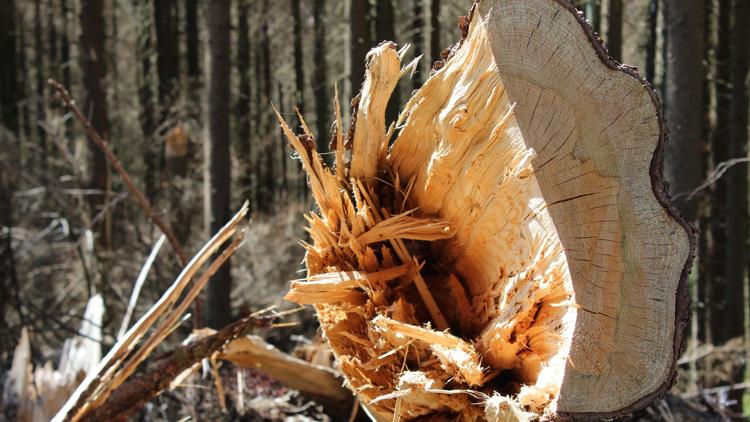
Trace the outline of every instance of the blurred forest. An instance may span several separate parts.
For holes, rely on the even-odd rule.
[[[100,342],[105,352],[116,340],[135,280],[162,232],[139,206],[127,186],[47,79],[54,79],[67,89],[93,130],[101,136],[153,208],[154,215],[168,223],[184,253],[167,244],[157,255],[133,312],[137,316],[148,310],[179,272],[186,260],[248,200],[254,217],[245,243],[213,277],[191,321],[183,322],[183,335],[194,325],[220,328],[242,316],[274,304],[284,310],[293,307],[281,299],[290,279],[300,278],[304,249],[296,242],[305,238],[303,214],[312,204],[299,163],[293,159],[272,112],[272,103],[288,121],[299,125],[298,108],[326,152],[334,118],[333,97],[338,90],[344,122],[350,120],[348,103],[363,82],[366,51],[385,40],[411,45],[410,57],[423,56],[413,76],[402,80],[388,109],[388,120],[395,120],[399,108],[424,81],[441,52],[460,38],[456,20],[471,7],[471,0],[210,0],[0,0],[0,374],[9,370],[23,326],[29,330],[33,362],[58,361],[66,339],[78,333],[88,300],[99,293],[105,305]],[[671,138],[663,166],[674,202],[699,231],[697,256],[690,280],[693,316],[673,400],[685,400],[727,418],[750,413],[748,358],[750,354],[750,286],[748,282],[748,72],[750,65],[750,2],[746,0],[585,0],[576,3],[603,40],[612,58],[634,67],[653,84],[662,101]],[[319,336],[310,309],[290,316],[299,325],[262,331],[263,337],[287,352]],[[176,415],[155,407],[147,411],[164,418]],[[174,395],[160,400],[182,403]]]

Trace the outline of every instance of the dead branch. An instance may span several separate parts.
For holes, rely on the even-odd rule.
[[[204,273],[199,280],[195,282],[187,294],[182,294],[203,266],[238,230],[248,211],[248,206],[246,202],[241,209],[196,255],[187,265],[177,279],[150,310],[118,341],[99,364],[78,387],[55,417],[53,421],[81,420],[105,402],[113,391],[119,388],[148,356],[178,325],[179,319],[212,275],[231,255],[239,246],[244,231],[221,253]],[[146,334],[159,320],[160,322],[152,334],[145,339],[137,349],[136,346]]]
[[[92,126],[88,120],[78,108],[70,97],[69,93],[65,87],[55,80],[49,78],[48,83],[55,88],[63,103],[72,113],[77,120],[84,126],[86,133],[89,138],[102,152],[112,167],[121,177],[127,188],[138,204],[146,213],[149,218],[165,235],[172,246],[182,266],[187,265],[188,259],[170,226],[156,213],[143,193],[136,186],[132,179],[119,160],[109,148],[106,141],[102,138]]]
[[[229,342],[246,335],[252,328],[269,326],[275,318],[248,316],[225,327],[216,333],[180,347],[148,364],[146,369],[141,371],[116,389],[104,403],[84,416],[81,420],[86,421],[98,421],[112,419],[124,419],[130,414],[139,409],[150,400],[169,387],[171,381],[184,371],[203,359],[211,356]]]
[[[689,201],[694,198],[699,193],[718,181],[730,168],[738,164],[750,162],[750,158],[737,158],[733,159],[727,160],[718,164],[715,169],[707,178],[705,182],[689,193],[682,193],[675,195],[674,200],[686,196]]]

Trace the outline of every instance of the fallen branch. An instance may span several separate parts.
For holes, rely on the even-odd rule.
[[[206,262],[237,232],[249,209],[246,202],[238,213],[209,241],[187,265],[177,279],[150,310],[118,341],[99,364],[96,370],[91,372],[71,396],[55,417],[54,421],[81,420],[105,402],[113,391],[118,389],[155,348],[177,327],[180,318],[211,276],[229,257],[239,247],[243,232],[221,253],[178,303],[183,292]],[[141,342],[141,340],[157,321],[161,321],[152,334]],[[141,346],[135,349],[140,341]]]
[[[104,403],[86,414],[81,420],[86,421],[101,421],[114,418],[123,420],[170,386],[170,382],[180,374],[195,364],[219,351],[229,342],[247,335],[253,328],[269,326],[276,317],[255,317],[251,315],[227,326],[216,333],[200,339],[192,343],[178,347],[168,354],[161,357],[147,365],[147,369],[140,372],[116,389]]]
[[[163,220],[152,207],[147,199],[140,189],[138,189],[128,173],[119,160],[109,148],[106,141],[102,138],[72,100],[66,88],[56,80],[50,79],[47,81],[58,93],[63,103],[71,112],[76,119],[83,125],[87,135],[102,152],[115,171],[119,174],[127,188],[138,204],[146,213],[149,218],[164,234],[170,243],[182,266],[187,265],[188,259],[179,242],[168,223]]]

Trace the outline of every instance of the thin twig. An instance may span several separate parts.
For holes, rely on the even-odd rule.
[[[684,192],[674,196],[673,199],[678,199],[685,196],[690,200],[699,193],[718,181],[726,172],[730,168],[738,164],[750,162],[750,158],[744,157],[742,158],[737,158],[724,161],[718,164],[713,172],[707,177],[706,181],[688,194]]]
[[[171,228],[157,213],[152,207],[143,193],[136,186],[128,173],[119,160],[109,148],[106,143],[92,126],[89,121],[77,107],[64,86],[55,80],[49,78],[48,83],[55,88],[63,103],[72,113],[75,118],[84,126],[86,134],[89,138],[102,152],[112,167],[121,177],[128,190],[134,198],[138,204],[146,213],[149,218],[164,234],[172,246],[174,251],[183,267],[187,264],[188,259]]]
[[[147,259],[142,268],[138,276],[133,289],[130,300],[117,337],[118,339],[122,338],[127,331],[133,311],[137,302],[142,287],[146,279],[150,269],[166,238],[163,234],[162,236],[160,236]]]

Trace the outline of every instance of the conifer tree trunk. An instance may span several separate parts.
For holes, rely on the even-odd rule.
[[[430,36],[430,54],[433,62],[440,60],[440,54],[443,48],[443,44],[441,42],[441,27],[440,20],[441,0],[431,0],[430,18],[431,22],[430,29],[431,29]]]
[[[102,0],[81,0],[80,18],[81,34],[79,40],[79,58],[85,95],[82,109],[89,113],[91,125],[105,140],[109,140],[110,130],[106,92],[104,86],[106,74],[106,56],[104,45],[106,34],[104,27],[103,4]],[[91,155],[91,179],[89,184],[91,189],[106,191],[108,184],[108,176],[107,163],[103,153],[90,141]],[[103,195],[91,195],[91,209],[92,215],[96,215],[103,199]]]
[[[185,0],[185,42],[186,46],[185,53],[185,58],[187,70],[187,87],[189,88],[190,104],[187,111],[189,116],[196,121],[200,120],[202,110],[199,105],[201,102],[201,83],[202,77],[201,73],[200,38],[198,6],[199,6],[199,0]]]
[[[231,171],[230,148],[230,34],[230,0],[213,0],[207,4],[208,39],[210,72],[208,95],[208,123],[209,139],[206,145],[206,155],[208,174],[206,182],[207,190],[207,228],[210,233],[216,233],[231,217],[229,208],[230,200]],[[208,327],[219,328],[225,326],[231,321],[231,303],[230,299],[231,285],[230,262],[226,262],[213,276],[207,287],[207,300],[205,304],[205,320]]]
[[[316,112],[316,133],[317,147],[318,151],[325,152],[329,150],[328,144],[330,139],[330,122],[329,118],[330,114],[328,81],[327,46],[326,40],[327,28],[327,24],[325,18],[326,0],[313,0],[313,16],[315,37],[313,54],[314,60],[314,67],[312,84],[314,96]]]
[[[15,0],[1,0],[0,3],[3,12],[0,15],[0,49],[3,53],[3,64],[0,68],[0,109],[2,120],[2,124],[12,133],[17,137],[19,134],[19,120],[18,103],[20,96],[18,89],[18,51],[16,25],[16,7]]]
[[[264,172],[260,185],[262,192],[262,202],[259,209],[267,213],[270,213],[275,203],[276,193],[276,180],[275,167],[276,153],[275,142],[272,141],[273,135],[269,129],[269,125],[265,124],[263,134],[263,155],[265,162]],[[270,39],[268,24],[265,20],[262,27],[262,50],[263,54],[262,71],[262,76],[263,102],[260,109],[263,110],[263,105],[267,106],[271,103],[273,86],[272,87],[271,64]],[[268,10],[268,2],[265,0],[263,10]]]
[[[365,70],[365,57],[372,43],[371,38],[370,17],[370,7],[369,0],[350,0],[349,20],[350,30],[350,91],[353,98],[359,91],[364,80]]]
[[[659,0],[649,0],[649,8],[648,23],[649,27],[648,40],[646,51],[646,59],[645,76],[648,81],[653,84],[655,81],[656,56],[657,38],[658,33],[657,30],[659,4]]]
[[[418,57],[423,54],[424,40],[424,29],[423,6],[423,0],[413,0],[413,18],[412,22],[413,40],[414,56]],[[422,70],[423,68],[423,60],[420,61],[412,78],[413,89],[417,89],[422,86],[423,78]]]
[[[34,62],[36,78],[36,94],[35,98],[36,118],[36,129],[39,146],[39,155],[40,173],[43,181],[46,181],[48,169],[48,157],[47,134],[43,123],[46,122],[46,110],[45,91],[47,75],[44,64],[45,48],[43,36],[44,30],[42,20],[41,0],[35,0],[34,6],[35,46],[35,55]]]
[[[250,40],[249,17],[250,4],[248,0],[240,0],[238,7],[237,56],[237,63],[236,67],[239,78],[239,94],[236,100],[237,132],[237,139],[239,160],[242,164],[242,175],[239,180],[243,192],[249,192],[251,188],[253,167],[251,163],[251,156],[252,152],[250,104],[252,97],[250,77]]]
[[[744,320],[743,316],[745,300],[743,292],[745,287],[747,271],[748,207],[748,172],[746,163],[727,170],[727,220],[728,234],[725,267],[727,288],[726,295],[726,307],[721,319],[724,321],[721,341],[744,335]],[[734,158],[747,158],[748,130],[748,92],[747,80],[750,57],[748,49],[750,24],[750,3],[743,0],[735,0],[733,6],[734,23],[731,34],[731,59],[730,63],[731,101],[729,117],[729,157]]]
[[[666,148],[664,167],[665,175],[670,187],[670,193],[676,204],[688,221],[697,221],[697,204],[695,200],[688,200],[687,195],[700,184],[703,178],[703,134],[704,76],[703,65],[705,41],[704,37],[705,9],[704,0],[665,0],[665,11],[667,54],[666,59],[665,100],[666,119],[670,128],[671,141]]]
[[[616,60],[622,62],[622,37],[623,39],[622,28],[623,15],[622,6],[623,8],[622,0],[610,0],[609,5],[608,24],[606,45],[610,56]]]
[[[396,42],[395,27],[395,18],[394,13],[393,0],[381,0],[377,1],[376,16],[376,37],[378,43],[387,40]],[[399,107],[401,103],[400,96],[400,91],[398,85],[394,89],[393,93],[388,103],[386,111],[386,124],[388,125],[398,119]]]

